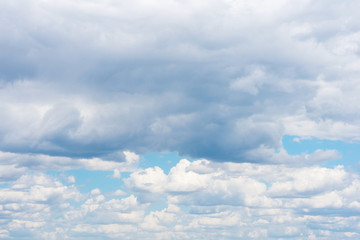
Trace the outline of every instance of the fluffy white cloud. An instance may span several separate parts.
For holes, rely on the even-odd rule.
[[[290,172],[282,177],[281,181],[273,183],[268,192],[276,197],[276,195],[284,197],[293,195],[297,196],[307,196],[311,195],[328,190],[334,190],[339,188],[343,188],[345,185],[350,184],[352,180],[350,175],[346,172],[342,166],[337,167],[332,169],[317,167],[307,168],[301,168]],[[285,179],[288,178],[288,181]]]
[[[358,195],[360,187],[360,175],[339,166],[328,168],[318,166],[268,165],[245,163],[222,163],[205,160],[189,161],[183,158],[166,174],[160,167],[156,167],[136,170],[126,179],[124,188],[128,193],[117,190],[113,194],[103,193],[98,187],[85,194],[80,194],[74,185],[65,186],[58,179],[42,174],[25,174],[7,187],[1,189],[0,211],[6,220],[1,222],[3,236],[15,236],[20,233],[25,233],[36,238],[47,239],[96,239],[100,238],[105,239],[148,239],[152,238],[167,239],[207,238],[212,239],[277,239],[281,238],[298,239],[312,237],[334,239],[344,239],[359,235],[357,224],[359,220],[357,214],[360,210],[360,199]]]
[[[66,211],[69,207],[69,201],[80,201],[82,197],[78,190],[73,186],[66,186],[52,177],[42,174],[28,174],[24,175],[7,187],[0,189],[0,213],[3,217],[1,224],[6,230],[1,232],[2,237],[12,236],[13,233],[22,232],[31,236],[35,236],[41,233],[41,229],[51,227],[51,225],[56,220],[52,217],[61,215],[62,211]]]

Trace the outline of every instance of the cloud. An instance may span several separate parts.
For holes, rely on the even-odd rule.
[[[163,190],[162,194],[167,196],[168,205],[187,206],[191,208],[187,214],[183,209],[176,213],[185,225],[181,226],[178,221],[175,229],[182,230],[188,232],[195,229],[209,233],[220,227],[226,229],[228,238],[245,237],[258,239],[263,237],[268,238],[293,238],[313,235],[318,237],[326,236],[326,229],[331,232],[335,229],[342,229],[337,233],[344,237],[349,230],[346,226],[352,221],[357,221],[354,215],[358,210],[358,198],[356,194],[360,175],[351,173],[340,166],[331,169],[317,166],[307,167],[292,167],[281,165],[262,165],[243,163],[215,163],[204,160],[190,162],[184,159],[172,168],[164,181],[157,182],[155,175],[151,174],[154,170],[150,168],[140,172],[132,174],[126,183],[128,187],[140,194],[159,193],[159,188]],[[151,215],[152,230],[165,232],[167,225]],[[271,223],[282,227],[275,230],[267,227]],[[338,221],[334,219],[338,219],[345,224],[338,228],[334,224]],[[217,232],[216,236],[220,236],[223,232]],[[331,225],[325,226],[324,221]],[[146,222],[145,226],[150,228]],[[310,230],[318,229],[314,232]]]
[[[22,2],[3,3],[4,16],[0,25],[5,36],[0,44],[3,53],[0,59],[7,67],[3,70],[1,93],[3,99],[0,110],[4,120],[0,125],[0,149],[4,151],[36,153],[74,157],[99,157],[111,152],[128,150],[140,153],[159,151],[176,151],[185,156],[235,162],[254,161],[245,154],[264,145],[275,150],[281,149],[281,139],[284,134],[346,140],[357,140],[357,109],[350,103],[357,100],[356,81],[358,77],[356,65],[358,35],[355,30],[357,15],[349,18],[358,4],[350,2],[323,5],[302,1],[295,5],[288,1],[256,2],[252,4],[233,1],[188,2],[166,1],[151,3],[144,1],[122,4],[111,1],[78,2],[64,1],[60,4],[53,1],[28,3],[25,12]],[[348,9],[349,13],[335,9]]]
[[[0,189],[1,193],[0,202],[1,206],[0,211],[4,221],[0,224],[7,230],[1,230],[1,235],[4,237],[12,236],[12,233],[21,232],[32,235],[40,232],[36,232],[47,225],[52,216],[59,214],[69,206],[68,201],[79,201],[82,197],[78,190],[73,186],[66,186],[57,180],[44,174],[25,174],[7,187]]]
[[[210,239],[258,238],[284,238],[295,239],[313,236],[319,238],[345,239],[349,236],[357,236],[360,206],[360,200],[358,194],[360,187],[360,175],[341,166],[330,168],[317,166],[295,166],[281,164],[225,163],[204,160],[189,161],[183,158],[167,174],[159,167],[135,170],[124,182],[123,191],[118,189],[112,193],[105,193],[97,187],[86,193],[80,193],[75,185],[65,185],[55,177],[40,173],[26,174],[1,189],[0,212],[6,218],[0,225],[4,235],[12,237],[22,233],[34,238],[49,239],[80,238],[95,239],[115,239],[119,238],[130,239],[168,238],[179,239],[206,237]]]
[[[230,89],[241,91],[249,93],[253,95],[257,95],[258,93],[258,88],[263,84],[265,76],[264,77],[264,72],[261,71],[261,69],[256,69],[248,76],[243,78],[239,78],[230,84]]]
[[[168,195],[170,203],[179,204],[188,204],[202,206],[227,205],[275,208],[275,207],[297,205],[304,201],[305,202],[316,204],[327,198],[327,194],[334,194],[341,197],[341,204],[345,204],[343,197],[347,196],[351,197],[347,200],[347,207],[356,206],[352,194],[348,195],[344,192],[354,192],[357,187],[356,183],[358,176],[354,176],[349,173],[341,166],[331,169],[317,166],[296,168],[288,167],[281,165],[276,166],[272,165],[261,166],[241,164],[231,166],[232,171],[229,172],[225,165],[218,168],[216,164],[203,160],[192,162],[182,159],[166,176],[161,169],[157,167],[138,171],[131,174],[125,182],[127,186],[137,193],[145,194],[145,199],[147,199],[146,194],[164,194]],[[331,197],[332,201],[337,198]],[[315,199],[312,201],[310,195]],[[338,208],[344,205],[337,205]]]
[[[309,154],[303,153],[296,155],[290,155],[285,149],[281,149],[277,152],[270,148],[263,146],[261,146],[257,149],[251,150],[246,153],[247,159],[251,159],[255,162],[270,164],[285,164],[295,166],[307,166],[320,164],[328,161],[341,159],[341,155],[339,151],[335,150],[326,150],[318,149],[313,152]]]
[[[222,1],[184,1],[168,0],[152,1],[138,0],[129,2],[109,1],[5,1],[0,6],[0,30],[3,36],[0,41],[0,154],[0,215],[4,217],[0,225],[0,237],[17,239],[23,236],[31,236],[36,239],[127,239],[234,239],[327,238],[342,239],[358,237],[359,175],[342,166],[327,168],[322,165],[327,161],[341,158],[341,152],[329,149],[290,155],[282,145],[283,135],[355,142],[359,141],[359,97],[359,13],[359,3],[354,1],[290,1],[286,0]],[[82,180],[66,170],[83,169],[90,171],[109,171],[113,181],[125,182],[111,193],[95,188],[92,192],[80,193],[75,184]],[[159,165],[139,170],[140,156],[150,152],[176,152],[197,161],[182,160],[168,172]],[[43,172],[60,171],[65,183]]]
[[[85,169],[91,171],[114,171],[114,177],[118,179],[121,175],[121,172],[129,172],[136,169],[139,161],[139,156],[133,152],[125,151],[123,152],[115,152],[104,156],[105,159],[99,158],[76,158],[52,156],[41,154],[28,154],[20,153],[0,152],[0,170],[3,172],[0,177],[0,182],[5,183],[13,182],[17,180],[28,172],[30,171],[39,173],[51,170],[59,171],[63,171],[75,169]],[[75,183],[75,176],[68,176],[66,180],[70,183]]]
[[[346,173],[343,167],[339,166],[334,169],[321,168],[319,167],[298,169],[297,171],[292,173],[291,180],[287,182],[288,181],[282,181],[278,183],[274,182],[269,191],[270,194],[278,195],[284,197],[292,195],[290,194],[295,194],[295,196],[310,196],[316,194],[317,192],[321,192],[332,189],[335,189],[339,187],[343,187],[346,183],[350,184],[351,180],[346,178]]]

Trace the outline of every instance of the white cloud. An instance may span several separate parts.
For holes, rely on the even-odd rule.
[[[115,191],[114,194],[116,196],[122,196],[126,195],[126,193],[120,189],[119,189]]]
[[[0,3],[0,29],[2,36],[0,43],[0,212],[0,238],[17,238],[16,234],[48,239],[116,238],[163,239],[299,238],[304,239],[328,238],[341,239],[358,237],[360,201],[358,194],[360,187],[359,175],[343,167],[326,168],[318,164],[341,158],[341,153],[335,150],[319,150],[292,156],[281,146],[284,134],[295,135],[300,139],[315,137],[325,139],[355,142],[360,140],[359,103],[359,1],[291,1],[287,0],[215,1],[138,0],[134,1],[33,1],[5,0]],[[87,194],[80,194],[77,188],[81,181],[77,176],[63,177],[67,185],[43,172],[64,170],[111,171],[112,177],[109,181],[119,182],[131,172],[124,185],[119,185],[108,194],[102,189],[96,189]],[[198,160],[193,162],[183,159],[167,173],[160,167],[138,169],[140,153],[169,151]]]
[[[1,224],[6,230],[2,231],[1,232],[2,237],[12,236],[13,233],[18,233],[22,232],[33,236],[42,232],[40,229],[45,228],[54,221],[53,216],[58,215],[69,208],[69,201],[80,201],[81,195],[74,186],[69,187],[64,185],[54,178],[44,174],[25,174],[7,187],[1,188],[0,207],[0,214],[5,217]]]
[[[8,231],[7,235],[22,231],[29,231],[28,234],[46,239],[75,238],[83,237],[94,239],[100,236],[105,239],[128,238],[146,239],[151,238],[171,238],[175,239],[200,238],[205,236],[209,239],[256,238],[280,239],[285,238],[296,239],[300,236],[306,238],[312,236],[319,238],[333,236],[334,239],[345,238],[350,233],[357,234],[356,223],[360,220],[354,213],[360,211],[360,200],[358,193],[360,186],[360,177],[357,173],[351,172],[340,166],[329,168],[317,166],[297,167],[279,164],[275,165],[265,165],[246,163],[226,163],[212,162],[204,159],[191,162],[183,158],[166,174],[158,167],[137,170],[125,180],[129,195],[120,190],[113,194],[103,194],[100,189],[93,189],[89,194],[80,196],[74,186],[65,186],[56,179],[42,174],[33,175],[24,175],[7,188],[2,189],[0,213],[7,216],[8,221],[2,222],[2,226]],[[79,204],[74,205],[69,203],[75,199],[82,200]],[[50,218],[54,214],[58,214],[57,220]],[[50,224],[55,224],[57,228],[49,228]]]
[[[342,166],[337,166],[336,168],[332,169],[318,167],[304,168],[300,168],[282,177],[281,181],[273,183],[269,190],[269,193],[276,196],[288,197],[292,195],[298,196],[305,195],[303,196],[311,195],[328,190],[334,190],[343,187],[351,182],[350,175],[346,172]],[[288,181],[285,180],[287,177]]]
[[[69,183],[75,183],[76,181],[75,177],[73,176],[69,176],[67,179]]]
[[[97,195],[101,194],[101,193],[100,189],[96,188],[97,189],[93,189],[91,192],[92,195]]]
[[[126,182],[127,186],[137,189],[141,191],[146,191],[155,193],[159,192],[163,192],[164,187],[166,183],[167,178],[162,169],[158,167],[153,167],[155,168],[148,168],[144,170],[140,170],[131,174],[131,176]]]
[[[118,169],[114,169],[113,176],[113,178],[117,178],[117,179],[121,178],[121,175],[119,170]]]
[[[7,238],[9,236],[9,232],[10,231],[6,230],[1,229],[0,232],[0,237],[3,238]]]

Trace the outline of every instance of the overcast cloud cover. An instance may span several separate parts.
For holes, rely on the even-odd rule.
[[[360,2],[355,0],[332,1],[242,0],[160,0],[156,1],[90,0],[2,0],[0,7],[0,239],[308,239],[360,239],[360,177],[356,154],[352,155],[351,164],[347,163],[339,146],[357,146],[360,139],[360,14]],[[308,148],[286,149],[284,143],[286,135],[296,145],[308,141]],[[334,144],[313,149],[316,140]],[[148,153],[156,153],[154,158],[146,158]],[[169,153],[176,153],[179,157],[174,159]]]

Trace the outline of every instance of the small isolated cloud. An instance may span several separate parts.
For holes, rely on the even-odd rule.
[[[117,179],[121,178],[121,174],[119,170],[118,169],[114,169],[113,174],[114,175],[111,177],[115,178],[119,178]]]
[[[100,195],[101,193],[100,189],[96,188],[97,189],[93,189],[91,192],[91,195]]]
[[[71,183],[75,183],[76,181],[74,176],[69,176],[67,179],[68,182]]]
[[[114,194],[116,196],[123,196],[128,194],[123,191],[119,189],[115,191]]]

